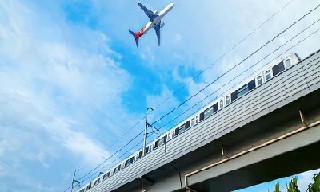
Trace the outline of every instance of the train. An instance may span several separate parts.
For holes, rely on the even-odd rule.
[[[297,53],[292,53],[287,56],[279,60],[276,63],[265,66],[264,68],[246,81],[217,99],[207,105],[200,110],[183,121],[147,145],[145,151],[145,155],[147,155],[153,151],[156,150],[167,143],[171,140],[176,138],[180,135],[196,126],[201,122],[204,121],[211,116],[217,113],[224,108],[228,106],[233,104],[236,100],[249,93],[255,89],[267,83],[274,77],[279,75],[283,72],[290,69],[301,61]],[[89,191],[104,181],[116,174],[120,171],[128,167],[143,158],[143,150],[141,149],[120,163],[115,167],[113,169],[109,170],[104,173],[99,175],[96,179],[90,182],[77,192],[85,192]]]

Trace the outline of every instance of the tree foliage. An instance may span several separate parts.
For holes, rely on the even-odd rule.
[[[275,186],[275,188],[274,192],[281,192],[280,189],[279,184],[278,182]]]
[[[312,183],[310,184],[308,189],[309,191],[310,192],[320,192],[320,174],[316,175],[314,177],[314,183]]]
[[[316,175],[315,175],[313,179],[314,180],[313,183],[309,184],[309,186],[307,190],[309,192],[320,192],[320,173]],[[296,177],[294,178],[292,178],[290,182],[287,184],[286,185],[286,192],[300,192],[300,190],[298,188],[298,178]],[[281,192],[280,189],[279,183],[278,182],[275,186],[274,192]]]
[[[287,192],[300,192],[300,190],[298,188],[298,179],[296,176],[294,179],[293,177],[289,183],[286,188]]]

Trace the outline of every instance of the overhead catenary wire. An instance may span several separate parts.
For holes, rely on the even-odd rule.
[[[109,165],[112,165],[114,163],[119,159],[122,159],[124,156],[126,154],[138,146],[142,144],[141,143],[144,141],[142,139],[141,141],[126,151],[120,156],[119,157],[119,158],[114,160],[107,165],[106,165],[101,169],[107,169],[105,168]],[[96,175],[102,171],[97,171],[93,173],[88,175],[84,178],[81,178],[83,179],[79,182],[83,183],[87,180],[89,180],[93,179],[92,177]],[[146,137],[149,137],[156,133],[157,132],[152,132]],[[131,154],[127,156],[133,155]],[[126,159],[125,157],[124,159]]]
[[[82,181],[80,182],[83,183],[89,177],[91,177],[97,174],[97,173],[101,173],[99,172],[101,171],[91,172],[96,170],[103,164],[104,164],[113,157],[115,157],[115,155],[121,151],[127,146],[134,140],[139,136],[142,135],[143,131],[142,131],[132,139],[125,145],[120,149],[113,154],[107,159],[103,162],[98,165],[98,166],[91,170],[85,175],[77,179]],[[126,151],[119,157],[117,158],[119,159],[123,158],[122,157],[133,149],[141,144],[141,141]],[[160,132],[158,128],[154,127],[155,128],[157,132],[154,131],[148,134],[147,137],[148,138],[154,134],[156,133],[159,134],[159,132]],[[106,167],[110,165],[116,161],[117,159],[114,160],[103,167],[100,169],[106,169]],[[129,157],[131,155],[130,153]]]
[[[320,19],[318,19],[318,20],[312,23],[312,24],[305,28],[294,36],[289,40],[288,40],[283,44],[281,45],[272,52],[271,52],[268,54],[263,58],[256,63],[252,65],[252,66],[257,64],[264,60],[269,56],[277,51],[282,47],[287,44],[287,43],[292,41],[301,34],[308,29],[310,29],[312,25],[313,26],[320,21]],[[289,48],[282,53],[279,54],[279,55],[272,59],[273,60],[277,59],[279,57],[285,53],[286,53],[294,47],[298,45],[302,42],[309,38],[313,35],[317,33],[320,29],[319,27],[317,30],[312,33],[311,33],[306,37],[303,39],[299,41],[294,45]],[[248,68],[239,75],[240,76],[244,73],[248,71],[249,70],[251,66]],[[193,107],[205,100],[206,98],[196,103]],[[134,145],[131,149],[128,150],[130,151],[136,147],[138,145]],[[231,80],[225,84],[225,85],[230,83],[235,79],[233,79]],[[125,153],[119,158],[121,158],[127,153]],[[161,127],[157,129],[161,129],[164,127]],[[219,89],[224,86],[223,84]],[[95,173],[92,176],[98,173],[99,172]],[[214,92],[210,94],[211,96]],[[251,76],[252,74],[248,75]],[[217,91],[216,89],[215,93]],[[257,71],[253,72],[254,73]],[[179,116],[181,116],[180,114]]]
[[[318,9],[320,6],[320,4],[318,4],[315,8],[311,9],[308,13],[305,14],[297,20],[287,27],[282,31],[275,36],[257,49],[251,53],[245,58],[231,68],[220,75],[213,81],[209,83],[204,87],[194,94],[192,95],[187,99],[182,102],[177,106],[175,107],[170,111],[152,123],[152,125],[156,124],[156,123],[161,121],[161,120],[169,115],[185,104],[193,98],[195,97],[212,85],[227,74],[247,60],[258,52],[276,39],[298,23],[300,22],[314,11]]]
[[[144,116],[136,123],[127,130],[121,137],[122,138],[119,138],[113,141],[112,143],[114,143],[109,147],[112,148],[116,145],[116,143],[126,136],[137,126],[147,117],[145,116],[150,114],[150,112],[149,112]],[[113,154],[109,157],[103,162],[101,163],[103,164],[108,160],[112,158],[112,156],[113,158],[115,154]],[[78,179],[81,179],[91,173],[89,170],[90,173],[87,173],[83,176]],[[136,135],[133,140],[137,138],[137,135]],[[119,152],[125,147],[121,147],[123,148],[119,151],[117,152]],[[102,165],[98,165],[99,168]],[[143,133],[138,133],[141,134]]]
[[[169,96],[165,99],[153,109],[157,109],[170,99],[174,95],[181,91],[185,88],[189,86],[192,82],[192,81],[200,76],[208,70],[210,69],[216,64],[228,55],[228,54],[239,46],[251,36],[254,34],[266,24],[270,21],[277,15],[286,8],[293,2],[296,0],[291,0],[282,7],[277,11],[270,17],[263,22],[256,28],[245,36],[245,37],[235,44],[229,49],[225,52],[217,59],[212,63],[205,68],[206,69],[200,70],[200,72],[191,78],[193,79],[189,81],[185,84],[173,92],[172,96]]]
[[[215,135],[217,135],[226,130],[228,128],[222,127],[221,128],[216,130]],[[307,65],[319,59],[320,57],[319,55],[317,58],[315,58],[307,63],[305,64]],[[318,65],[320,62],[320,61],[317,61],[316,64]],[[320,28],[318,29],[316,30],[319,31],[320,29]],[[320,50],[318,50],[318,54],[319,52]],[[266,103],[269,104],[269,102]]]
[[[281,10],[285,9],[288,5],[294,1],[295,0],[293,0],[289,2],[274,14],[264,22],[257,28],[255,29],[244,38],[235,45],[225,53],[210,66],[201,72],[196,76],[193,78],[196,78],[202,74],[212,66],[219,61],[224,57],[238,46],[249,37],[253,34],[264,25],[280,12]],[[107,162],[109,159],[113,157],[125,147],[127,147],[132,141],[132,140],[119,150],[118,150],[115,152],[117,153],[112,155],[103,162],[93,169],[93,171],[96,170],[103,164]],[[133,126],[132,129],[138,125],[145,117],[143,117],[140,121]],[[91,173],[92,171],[91,169],[85,176],[81,177],[82,178]],[[162,103],[155,108],[156,109],[162,105]],[[169,98],[165,100],[164,99],[163,103],[167,101]],[[318,5],[314,10],[318,8],[320,6]],[[185,86],[188,86],[191,83],[189,83]],[[307,14],[307,15],[311,13],[312,11]],[[180,89],[184,89],[185,85],[183,88]],[[201,92],[204,90],[200,90]],[[183,105],[185,102],[181,104]],[[195,97],[196,95],[192,96]],[[166,116],[169,115],[168,113]],[[153,124],[156,123],[155,121]],[[133,138],[136,139],[136,138],[137,137]],[[291,29],[291,26],[290,27]],[[180,105],[179,106],[180,108]]]
[[[126,153],[127,155],[127,152],[129,152],[143,143],[143,140],[140,140],[140,142],[133,146],[125,152],[119,157],[119,159],[123,158]],[[90,175],[86,177],[90,179],[85,179],[81,181],[79,181],[83,184],[86,180],[90,180],[89,181],[93,179],[95,175],[96,175],[101,172],[99,171],[96,172],[91,174],[92,175]],[[111,165],[113,163],[115,163],[117,159],[114,160],[108,164]],[[149,137],[154,134],[155,134],[155,132],[151,132],[149,136],[147,137]],[[131,153],[128,157],[131,155],[132,155]],[[106,167],[102,168],[103,169]],[[124,159],[126,159],[125,157]],[[106,166],[108,166],[107,164]]]
[[[126,154],[143,143],[143,138],[140,142],[133,146],[122,154],[118,159],[115,159],[113,161],[106,165],[102,168],[100,169],[106,169],[106,167],[113,164],[119,159],[122,159],[125,155]],[[79,182],[83,183],[88,180],[89,180],[89,181],[93,179],[93,177],[97,175],[97,174],[101,172],[101,171],[97,171],[89,175],[85,178],[84,178]],[[127,156],[133,155],[131,154]],[[105,170],[103,171],[102,172],[106,171]],[[125,157],[124,159],[126,159]]]
[[[212,92],[201,100],[197,102],[192,106],[185,110],[181,113],[176,116],[163,125],[164,126],[159,127],[159,129],[163,129],[164,128],[168,125],[176,120],[180,117],[181,117],[189,111],[194,108],[201,103],[212,96],[220,90],[225,86],[229,84],[242,75],[254,66],[261,62],[267,58],[272,54],[273,54],[281,48],[291,42],[300,35],[308,29],[309,29],[317,23],[319,23],[320,21],[320,19],[317,20],[310,25],[295,35],[289,40],[288,40],[284,43],[278,47],[272,52],[269,53],[257,62],[251,65],[244,71],[243,71],[234,78],[225,83],[216,90]],[[309,34],[308,36],[301,40],[297,43],[274,58],[269,62],[267,63],[270,63],[278,58],[282,55],[286,53],[294,47],[296,46],[318,32],[320,29],[320,28],[319,28],[314,31],[314,32]],[[212,102],[213,101],[209,101],[209,102],[199,108],[198,110],[202,108]],[[245,79],[254,74],[256,71],[244,78]],[[237,85],[235,85],[230,89],[232,89]],[[217,99],[217,97],[216,96],[213,100]]]
[[[198,77],[206,71],[212,67],[221,60],[232,51],[242,43],[255,33],[267,23],[270,21],[277,15],[291,4],[291,3],[296,0],[291,0],[282,7],[270,17],[267,19],[251,32],[242,39],[237,43],[231,47],[228,51],[223,54],[210,65],[205,69],[200,72],[195,77],[194,75],[193,79]],[[130,128],[129,129],[122,137],[122,138],[126,136],[130,131],[138,125],[144,120],[146,116],[143,116],[137,123]],[[185,85],[174,92],[174,94],[180,91],[187,86],[189,86],[191,82],[191,81]],[[158,106],[154,108],[157,109],[171,97],[168,97],[158,105]],[[117,139],[114,143],[116,143],[116,141],[118,141],[121,139]],[[116,144],[113,144],[113,145],[114,146]],[[102,165],[104,163],[103,161]],[[97,166],[100,167],[100,165]]]
[[[319,32],[320,28],[317,29],[313,32],[308,35],[308,36],[301,40],[300,40],[295,44],[289,48],[284,51],[284,52],[280,54],[276,57],[272,59],[273,60],[277,59],[277,57],[279,57],[293,48],[303,42],[307,39],[310,38],[310,37],[318,32]],[[221,131],[219,133],[222,131],[224,130],[219,130]]]
[[[79,178],[77,178],[77,180],[81,180],[81,184],[82,183],[89,177],[93,177],[91,176],[95,175],[101,171],[96,171],[96,170],[104,164],[109,160],[112,158],[126,147],[130,144],[141,135],[142,135],[143,131],[142,131],[133,138],[126,144],[111,155],[101,163],[99,165],[92,169],[83,176]],[[142,143],[140,142],[128,150],[123,153],[119,158],[120,159],[127,153],[129,152],[134,148],[138,146],[138,145]],[[115,159],[114,161],[103,167],[104,168],[109,165],[115,162]],[[147,136],[149,137],[155,133],[154,131]],[[158,129],[155,130],[159,131]],[[94,172],[95,170],[96,172]],[[93,172],[95,173],[92,173]]]
[[[96,170],[104,164],[110,159],[120,152],[121,151],[126,147],[129,146],[130,143],[141,135],[142,135],[143,131],[142,131],[138,134],[127,143],[123,146],[110,156],[104,160],[104,161],[94,168],[92,169],[87,173],[83,176],[79,178],[78,179],[78,180],[82,180],[84,178],[88,175],[92,173],[92,171],[95,171]]]
[[[111,162],[108,163],[108,164],[101,168],[101,169],[105,169],[110,165],[111,165],[116,161],[119,159],[122,159],[124,156],[126,154],[132,150],[133,149],[140,145],[143,141],[143,140],[141,141],[129,149],[127,150],[120,156],[116,159],[115,159]],[[91,172],[89,172],[84,176],[77,179],[82,181],[80,182],[82,183],[89,178],[101,172],[101,171],[92,172],[98,169],[96,166],[96,168],[91,170]],[[130,140],[131,141],[124,146],[128,146],[132,141],[136,139],[138,135],[142,135],[143,132],[142,132],[139,134],[134,138]],[[116,155],[116,153],[118,153],[122,150],[118,150],[118,151],[112,155],[107,159],[109,160]],[[146,137],[148,138],[157,132],[152,132]],[[129,156],[132,155],[131,153]],[[122,148],[124,148],[123,146]],[[106,163],[105,161],[104,163]],[[103,164],[102,162],[101,164]]]

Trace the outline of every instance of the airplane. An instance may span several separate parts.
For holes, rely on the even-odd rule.
[[[169,12],[170,11],[171,11],[174,5],[174,3],[171,3],[167,5],[164,9],[159,12],[157,10],[153,11],[152,11],[148,9],[143,5],[141,3],[137,3],[138,5],[145,13],[149,18],[150,20],[141,30],[135,33],[133,31],[129,30],[130,34],[132,34],[135,39],[136,45],[138,48],[139,38],[142,36],[147,33],[149,29],[154,28],[158,39],[158,46],[160,46],[161,37],[160,33],[160,29],[166,24],[160,20]]]

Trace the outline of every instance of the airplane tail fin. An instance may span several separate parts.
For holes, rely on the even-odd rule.
[[[136,33],[132,32],[134,31],[129,30],[130,34],[132,34],[135,39],[136,45],[138,48],[139,37],[137,37]]]

